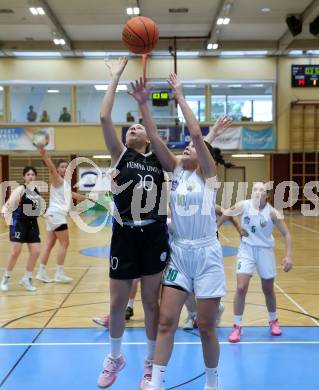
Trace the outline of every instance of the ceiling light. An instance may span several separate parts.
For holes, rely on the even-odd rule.
[[[35,15],[39,15],[41,16],[45,15],[45,12],[43,8],[41,7],[30,7],[29,9],[32,15],[37,16]]]
[[[242,56],[244,55],[244,51],[222,51],[221,54],[221,56]]]
[[[38,12],[36,8],[34,7],[30,7],[29,9],[32,15],[38,15]]]
[[[217,25],[222,25],[224,21],[224,19],[222,18],[218,18],[217,23]]]
[[[271,8],[265,7],[260,10],[265,13],[272,11],[271,10]]]
[[[59,38],[61,39],[57,38],[54,38],[53,40],[54,44],[59,45],[65,45],[66,43],[64,39],[62,38],[63,39]]]
[[[268,54],[268,51],[264,50],[256,50],[254,51],[223,51],[221,52],[221,56],[230,56],[228,57],[235,56],[264,56]]]
[[[256,50],[254,51],[245,51],[244,54],[247,55],[260,56],[267,55],[268,53],[268,51],[266,50]]]
[[[133,14],[135,15],[139,15],[140,11],[140,8],[138,7],[133,7]]]
[[[234,158],[261,158],[266,156],[263,154],[235,154],[231,156]]]
[[[96,155],[92,156],[92,158],[97,159],[111,159],[111,155]]]
[[[39,57],[37,58],[46,57],[62,57],[61,53],[59,52],[43,52],[39,51],[37,52],[19,51],[14,51],[13,54],[14,55],[17,57]]]
[[[251,87],[258,88],[263,88],[264,86],[264,84],[252,84]]]
[[[178,51],[177,53],[177,57],[198,57],[199,55],[199,51]]]
[[[3,91],[3,86],[0,86],[0,91]]]
[[[229,84],[228,87],[231,88],[241,88],[242,86],[242,84]]]
[[[54,89],[49,89],[48,88],[47,93],[58,93],[61,91]]]
[[[212,84],[211,87],[214,88],[218,88],[220,86],[216,84]]]
[[[288,52],[288,55],[292,55],[293,56],[298,55],[296,56],[300,55],[303,55],[303,51],[301,50],[292,50]]]
[[[45,15],[45,12],[43,8],[41,7],[37,7],[36,9],[38,14],[42,16]]]
[[[230,23],[230,18],[229,17],[225,17],[223,20],[223,23],[221,24],[226,25]]]
[[[127,7],[126,9],[127,15],[133,15],[133,8],[131,7]]]
[[[211,50],[211,49],[215,50],[218,49],[219,46],[218,43],[209,43],[207,46],[207,50]]]
[[[105,52],[98,52],[100,51],[92,52],[88,52],[84,51],[83,54],[86,57],[101,57],[105,58],[107,55],[107,53]]]

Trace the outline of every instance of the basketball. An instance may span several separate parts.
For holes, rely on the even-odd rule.
[[[49,135],[45,133],[46,132],[40,130],[40,131],[35,132],[32,137],[32,142],[34,146],[40,145],[47,146],[49,142]]]
[[[132,52],[138,54],[144,54],[148,53],[152,51],[156,45],[159,37],[159,30],[157,26],[154,21],[149,18],[141,16],[137,16],[129,20],[126,24],[123,30],[122,35],[122,41],[125,46]]]

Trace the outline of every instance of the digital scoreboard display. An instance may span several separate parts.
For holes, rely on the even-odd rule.
[[[152,95],[152,102],[153,106],[168,106],[169,100],[170,100],[169,93],[164,91],[160,92],[153,92]]]
[[[319,87],[319,65],[292,65],[292,72],[291,85],[292,87],[296,87],[305,88],[310,87],[314,88]]]

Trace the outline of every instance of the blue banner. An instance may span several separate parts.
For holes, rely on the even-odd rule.
[[[273,127],[266,128],[261,130],[253,130],[248,128],[242,127],[241,150],[270,150],[275,149],[275,142],[274,131]]]

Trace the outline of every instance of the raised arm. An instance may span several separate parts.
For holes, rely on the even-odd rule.
[[[212,128],[210,129],[209,133],[205,136],[204,140],[211,144],[215,139],[216,137],[220,135],[227,129],[232,125],[232,120],[231,120],[226,116],[222,116],[224,117],[219,117]]]
[[[205,144],[199,124],[194,114],[186,101],[182,91],[182,87],[181,83],[175,74],[171,73],[169,78],[169,82],[175,94],[175,98],[181,109],[184,117],[186,121],[194,146],[196,150],[199,163],[204,178],[210,178],[216,176],[216,166],[214,160]]]
[[[106,92],[104,97],[102,101],[102,105],[100,115],[100,121],[102,126],[105,143],[110,153],[111,157],[111,162],[112,166],[114,166],[124,149],[123,143],[119,140],[113,123],[111,117],[111,113],[113,106],[117,87],[121,76],[123,72],[128,61],[125,57],[113,62],[111,62],[106,64],[109,69],[111,77],[111,81]]]
[[[60,186],[63,182],[63,180],[59,174],[58,173],[55,165],[52,161],[50,157],[44,147],[44,146],[40,144],[36,146],[39,153],[42,159],[49,170],[50,173],[52,177],[52,185],[56,187]]]
[[[292,251],[291,236],[287,226],[279,212],[276,209],[272,208],[271,211],[271,217],[274,224],[278,229],[285,241],[286,249],[286,255],[283,259],[282,262],[283,266],[283,270],[286,272],[290,271],[292,268]]]
[[[142,79],[138,80],[134,83],[131,83],[132,88],[132,92],[127,92],[135,98],[139,105],[143,120],[144,125],[152,146],[152,147],[164,170],[168,172],[173,172],[177,164],[177,160],[175,156],[168,148],[159,135],[157,129],[157,127],[151,115],[147,102],[149,95],[150,95],[151,87],[146,85]]]

